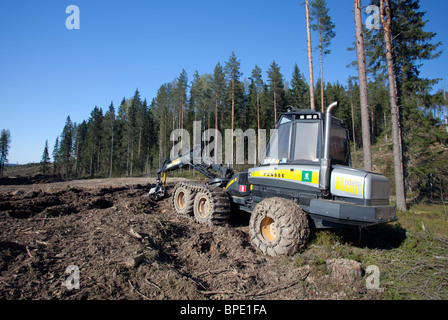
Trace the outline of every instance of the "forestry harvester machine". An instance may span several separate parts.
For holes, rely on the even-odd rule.
[[[259,165],[244,172],[235,173],[232,168],[217,164],[207,158],[196,158],[202,151],[200,146],[171,159],[166,159],[157,173],[157,185],[149,191],[149,195],[154,201],[165,197],[166,172],[180,168],[190,166],[210,179],[205,185],[187,180],[176,184],[172,197],[173,207],[178,214],[191,215],[200,223],[221,225],[228,221],[231,209],[238,209],[250,213],[249,232],[252,245],[264,253],[273,256],[291,254],[306,247],[310,234],[310,229],[332,228],[348,226],[372,226],[397,220],[394,207],[389,205],[389,183],[386,177],[377,173],[351,168],[350,161],[349,134],[344,122],[332,116],[332,112],[339,105],[336,101],[327,108],[326,113],[309,110],[301,110],[290,107],[280,117],[276,129],[270,139],[265,158]]]

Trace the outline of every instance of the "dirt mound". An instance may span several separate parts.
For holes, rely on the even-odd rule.
[[[5,177],[1,179],[0,180],[0,185],[29,185],[43,183],[50,183],[54,181],[53,177],[48,175],[44,175],[38,174],[39,175],[21,177],[23,176],[13,177]]]
[[[301,272],[290,257],[273,259],[256,252],[249,242],[246,216],[241,213],[233,213],[232,224],[220,227],[197,224],[192,218],[177,215],[173,212],[169,197],[156,203],[146,196],[152,184],[129,182],[119,179],[103,181],[86,181],[61,184],[42,184],[13,189],[9,188],[0,188],[0,299],[303,299],[332,297],[332,292],[325,295],[314,296]],[[172,192],[173,181],[168,184],[168,193]]]

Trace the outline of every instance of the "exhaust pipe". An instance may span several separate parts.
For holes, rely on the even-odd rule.
[[[336,102],[331,103],[327,108],[325,119],[326,120],[325,125],[325,140],[324,155],[321,161],[321,165],[319,179],[319,187],[323,193],[324,196],[329,195],[330,181],[330,171],[331,167],[330,150],[331,136],[332,114],[333,110],[338,106],[338,101],[334,101]]]

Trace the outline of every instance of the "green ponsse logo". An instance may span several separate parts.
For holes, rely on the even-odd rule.
[[[302,182],[311,182],[312,180],[312,172],[310,171],[302,171]]]

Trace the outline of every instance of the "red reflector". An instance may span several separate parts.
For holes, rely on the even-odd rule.
[[[239,187],[239,191],[242,192],[246,192],[246,185],[240,185]]]

